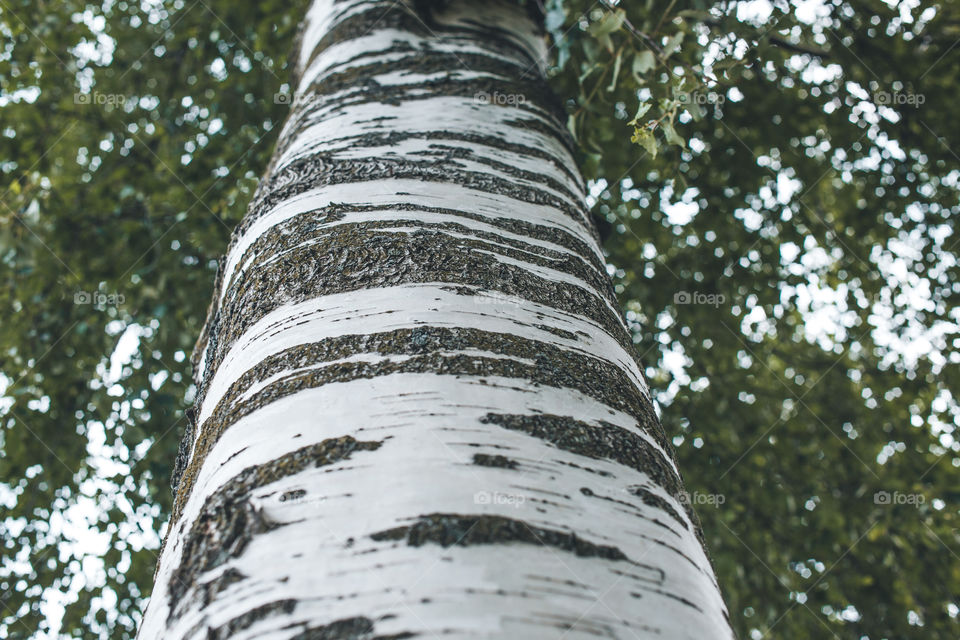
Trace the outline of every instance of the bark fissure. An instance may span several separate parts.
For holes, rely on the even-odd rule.
[[[614,561],[621,561],[647,570],[651,574],[643,580],[660,585],[663,581],[664,575],[662,570],[632,561],[619,549],[612,546],[596,544],[578,537],[575,533],[551,530],[531,525],[523,521],[497,516],[478,516],[451,514],[431,514],[420,517],[415,523],[371,534],[371,538],[376,541],[403,541],[408,545],[416,547],[431,543],[446,547],[455,545],[464,546],[509,543],[531,544],[555,548],[582,557],[596,557]]]
[[[366,288],[441,282],[457,282],[464,286],[496,291],[581,316],[620,336],[623,349],[633,349],[632,344],[621,330],[621,320],[612,312],[609,302],[579,285],[545,278],[523,266],[506,262],[487,252],[469,251],[463,241],[456,241],[424,231],[395,238],[339,231],[330,234],[314,246],[292,251],[234,287],[219,324],[211,335],[209,356],[217,364],[238,338],[260,319],[280,307],[327,295]],[[369,265],[373,262],[379,265],[377,274],[369,274]],[[244,309],[244,314],[231,313],[234,308]]]
[[[507,197],[522,203],[548,207],[564,214],[572,222],[584,225],[584,213],[567,199],[547,190],[526,182],[479,171],[464,170],[454,158],[440,156],[436,159],[420,160],[387,157],[351,159],[336,158],[332,153],[326,157],[315,155],[296,160],[282,169],[281,173],[274,179],[267,196],[256,205],[265,212],[280,203],[320,187],[389,180],[406,180],[452,184],[477,191]]]
[[[386,635],[375,635],[375,622],[369,618],[359,616],[339,620],[326,624],[307,628],[293,636],[291,640],[401,640],[416,637],[417,634],[408,632]]]
[[[658,442],[664,452],[671,452],[669,445],[663,438],[644,396],[620,369],[588,355],[575,354],[548,344],[519,339],[510,335],[466,329],[446,329],[434,327],[421,327],[384,333],[343,336],[296,347],[264,360],[241,376],[220,400],[195,446],[192,463],[184,484],[178,492],[178,504],[189,496],[192,482],[208,451],[232,423],[276,399],[303,389],[333,382],[405,372],[437,372],[460,375],[525,378],[539,384],[560,388],[573,388],[598,399],[614,409],[643,417],[641,428]],[[338,362],[346,358],[363,354],[409,356],[406,360],[390,362]],[[288,373],[251,394],[250,390],[265,380],[273,379],[284,371]],[[482,354],[499,354],[494,359]]]

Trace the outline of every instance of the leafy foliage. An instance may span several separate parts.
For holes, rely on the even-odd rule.
[[[948,143],[959,138],[954,112],[960,93],[954,78],[959,14],[955,2],[932,5],[832,2],[812,7],[783,4],[625,3],[619,28],[603,34],[615,55],[597,55],[581,40],[594,39],[613,14],[568,1],[553,31],[570,58],[555,77],[578,121],[589,177],[598,180],[596,211],[618,230],[607,245],[653,386],[659,390],[665,424],[674,437],[690,492],[723,497],[723,505],[699,508],[734,623],[743,637],[954,638],[959,632],[957,594],[960,590],[958,523],[957,365],[957,243],[951,236],[958,207],[959,159]],[[679,47],[640,76],[623,75],[615,87],[593,81],[618,67],[616,55],[636,57],[656,42],[666,51]],[[623,144],[637,104],[676,129],[634,136],[646,153]],[[697,87],[685,104],[675,98],[695,82]]]
[[[950,0],[927,6],[838,0],[818,4],[549,0],[542,7],[553,48],[551,74],[581,146],[598,216],[610,222],[609,261],[693,497],[711,497],[698,507],[734,624],[742,637],[954,638],[960,636],[957,405],[957,243],[951,233],[958,206],[957,120],[960,11]],[[272,97],[287,88],[285,60],[306,2],[171,0],[148,3],[4,0],[0,23],[0,306],[0,445],[1,634],[25,638],[54,621],[62,635],[131,638],[151,583],[161,526],[170,508],[168,478],[191,389],[188,359],[209,301],[215,265],[269,157],[286,105]]]
[[[276,128],[288,108],[270,99],[281,86],[284,62],[305,4],[270,1],[240,4],[205,0],[92,5],[65,0],[55,3],[10,0],[3,5],[2,105],[0,240],[0,304],[5,311],[0,329],[3,417],[0,500],[4,503],[0,596],[9,637],[26,637],[60,615],[56,603],[66,603],[61,632],[78,636],[131,637],[151,581],[159,544],[158,531],[170,509],[169,475],[191,394],[188,361],[208,304],[216,264],[272,151]]]

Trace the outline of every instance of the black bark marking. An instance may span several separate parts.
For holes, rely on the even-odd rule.
[[[681,478],[667,462],[666,458],[642,437],[623,428],[603,421],[597,426],[568,417],[545,414],[531,415],[507,415],[490,413],[483,420],[514,431],[520,431],[547,441],[564,450],[591,458],[611,460],[644,473],[683,505],[699,541],[705,546],[705,541],[698,517],[686,497]],[[638,492],[637,495],[648,500],[647,504],[664,508],[658,501],[663,502],[655,494]],[[662,433],[662,429],[647,432],[658,440],[668,454],[672,454],[672,448],[655,436]],[[671,507],[666,512],[680,522],[679,514]]]
[[[284,492],[279,498],[279,502],[284,502],[293,500],[297,500],[301,498],[306,495],[306,490],[301,489]]]
[[[507,218],[489,217],[457,209],[421,206],[403,202],[396,202],[385,206],[334,204],[297,214],[270,227],[256,238],[245,251],[238,263],[252,266],[275,258],[278,253],[308,242],[323,242],[323,238],[337,230],[353,228],[359,233],[370,235],[386,233],[399,226],[409,226],[427,231],[466,235],[477,247],[502,251],[507,255],[537,264],[569,271],[595,286],[611,300],[615,300],[603,263],[579,236],[564,229]],[[348,224],[344,222],[349,213],[383,214],[381,218]],[[427,222],[404,215],[408,213],[437,214],[444,220]],[[243,272],[237,269],[225,286],[232,287]],[[465,223],[471,221],[479,222],[492,230],[478,229]],[[535,240],[543,240],[557,245],[558,249],[543,247]],[[559,248],[569,249],[574,255],[562,252]],[[515,234],[512,238],[500,231]]]
[[[665,499],[642,487],[630,487],[629,491],[640,498],[646,504],[659,509],[665,512],[677,522],[682,525],[685,529],[690,529],[686,522],[680,515]]]
[[[647,519],[655,524],[664,528],[676,534],[677,532],[668,525],[656,518],[651,518],[646,514],[636,505],[632,503],[607,496],[603,496],[598,494],[588,487],[581,487],[580,491],[582,495],[617,504],[632,511],[640,517]],[[687,523],[681,519],[678,513],[664,500],[660,499],[662,504],[656,506],[666,511],[685,529],[689,530]],[[652,503],[644,501],[648,505]]]
[[[395,179],[405,179],[454,184],[470,189],[507,197],[521,202],[552,207],[563,213],[573,222],[583,226],[585,232],[595,231],[590,221],[585,219],[584,208],[567,199],[532,185],[522,185],[508,179],[483,172],[465,170],[457,160],[438,158],[422,161],[387,157],[346,159],[333,157],[335,153],[323,152],[296,159],[267,180],[264,195],[252,205],[256,211],[264,212],[278,204],[310,190],[323,186]]]
[[[641,436],[616,425],[601,421],[599,425],[594,425],[568,417],[546,414],[526,415],[495,414],[490,412],[482,421],[543,439],[566,451],[591,458],[611,460],[647,474],[671,495],[682,501],[683,491],[681,479],[671,467],[663,455]]]
[[[243,614],[232,619],[228,622],[215,628],[208,628],[206,640],[229,640],[235,634],[248,628],[261,619],[274,615],[291,614],[295,608],[297,603],[294,599],[283,599],[261,605]]]
[[[478,453],[473,456],[473,464],[480,466],[502,468],[514,470],[518,468],[518,462],[502,455],[496,455],[482,454]]]
[[[304,389],[361,378],[370,378],[400,372],[425,372],[449,375],[492,375],[527,380],[549,387],[576,390],[636,419],[641,428],[672,454],[672,450],[648,399],[619,367],[593,357],[520,337],[474,329],[456,329],[425,326],[382,333],[342,336],[295,347],[266,359],[244,374],[230,387],[202,428],[189,464],[178,487],[172,523],[176,521],[205,457],[230,425],[259,408]],[[237,401],[253,384],[281,372],[295,370],[362,353],[416,356],[403,362],[346,363],[290,374],[265,387],[244,402]],[[467,354],[450,356],[443,354],[469,348],[489,351],[507,357],[487,358]],[[534,361],[531,366],[519,360]]]
[[[382,635],[374,635],[375,627],[374,621],[367,617],[360,616],[338,620],[321,626],[311,626],[291,638],[291,640],[401,640],[416,637],[417,633],[403,632],[398,634]]]
[[[195,438],[197,428],[196,419],[196,407],[200,405],[196,405],[186,408],[184,413],[187,423],[183,436],[179,444],[171,475],[171,487],[176,490],[184,470],[188,464],[192,443]]]
[[[279,526],[269,521],[248,501],[251,491],[265,487],[271,483],[309,468],[328,465],[347,459],[355,451],[370,451],[378,449],[382,443],[374,441],[358,441],[347,435],[336,439],[330,439],[296,450],[265,464],[248,467],[208,497],[185,537],[185,545],[180,563],[170,578],[170,624],[179,617],[182,607],[190,604],[187,594],[194,587],[199,576],[208,571],[241,554],[254,536]]]
[[[268,263],[248,269],[222,285],[229,288],[224,303],[215,316],[209,332],[206,375],[215,371],[229,347],[254,323],[281,305],[354,290],[417,283],[447,282],[459,286],[470,285],[503,292],[511,296],[591,319],[617,339],[629,354],[635,349],[623,326],[609,279],[604,272],[570,255],[548,260],[526,249],[521,251],[507,246],[496,247],[479,237],[475,240],[453,237],[443,232],[443,226],[411,222],[419,230],[413,233],[377,232],[378,228],[403,224],[402,218],[388,223],[366,223],[335,226],[302,235],[268,233],[258,239],[255,256],[268,259]],[[579,278],[588,289],[539,276],[526,267],[526,263],[552,268]],[[521,261],[521,265],[510,264],[497,259],[498,254]],[[317,236],[310,245],[300,244],[312,235]]]
[[[437,544],[442,547],[518,543],[555,548],[585,558],[595,557],[618,562],[624,562],[648,571],[651,575],[643,579],[653,584],[662,584],[666,578],[662,569],[630,560],[620,549],[614,546],[596,544],[571,533],[531,525],[521,520],[491,515],[438,514],[421,515],[413,525],[406,525],[374,533],[369,536],[376,541],[404,541],[410,546],[419,547],[429,543]]]
[[[247,578],[246,576],[236,569],[231,567],[226,570],[220,575],[214,579],[204,583],[199,587],[200,593],[200,599],[204,606],[208,605],[213,601],[217,594],[230,586]]]
[[[510,256],[511,250],[502,247],[495,253],[484,243],[451,236],[425,228],[413,233],[379,233],[362,225],[346,225],[331,228],[317,242],[283,251],[283,245],[261,253],[276,257],[272,262],[244,271],[242,277],[232,283],[211,333],[208,350],[208,376],[212,375],[231,346],[259,320],[282,305],[301,302],[329,294],[413,284],[449,283],[454,287],[474,287],[481,290],[500,292],[522,304],[527,301],[592,321],[617,340],[626,353],[633,356],[635,349],[612,300],[599,289],[601,275],[570,255],[562,262],[542,264],[558,271],[578,276],[587,288],[538,275],[524,266],[501,261],[497,256],[508,256],[535,265],[539,260],[527,254]],[[555,327],[553,333],[572,339],[573,335]]]

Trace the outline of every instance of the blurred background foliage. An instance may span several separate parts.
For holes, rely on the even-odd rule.
[[[831,0],[725,2],[537,0],[551,38],[551,75],[581,147],[595,214],[607,230],[610,268],[703,524],[735,629],[742,638],[960,638],[960,444],[956,441],[960,291],[953,221],[958,212],[960,68],[960,11],[956,3]],[[169,473],[192,394],[189,357],[210,299],[215,266],[267,162],[288,106],[273,95],[288,90],[287,54],[307,2],[198,0],[0,1],[0,637],[132,638],[147,595],[170,502]]]

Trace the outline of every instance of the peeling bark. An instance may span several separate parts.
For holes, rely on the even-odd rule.
[[[516,2],[402,2],[378,0],[314,0],[298,40],[295,102],[269,167],[218,271],[215,296],[194,359],[198,396],[176,466],[174,512],[140,634],[142,640],[190,638],[374,639],[444,636],[498,638],[732,638],[725,610],[671,447],[658,421],[610,281],[562,112],[543,78],[544,41],[536,20]]]

